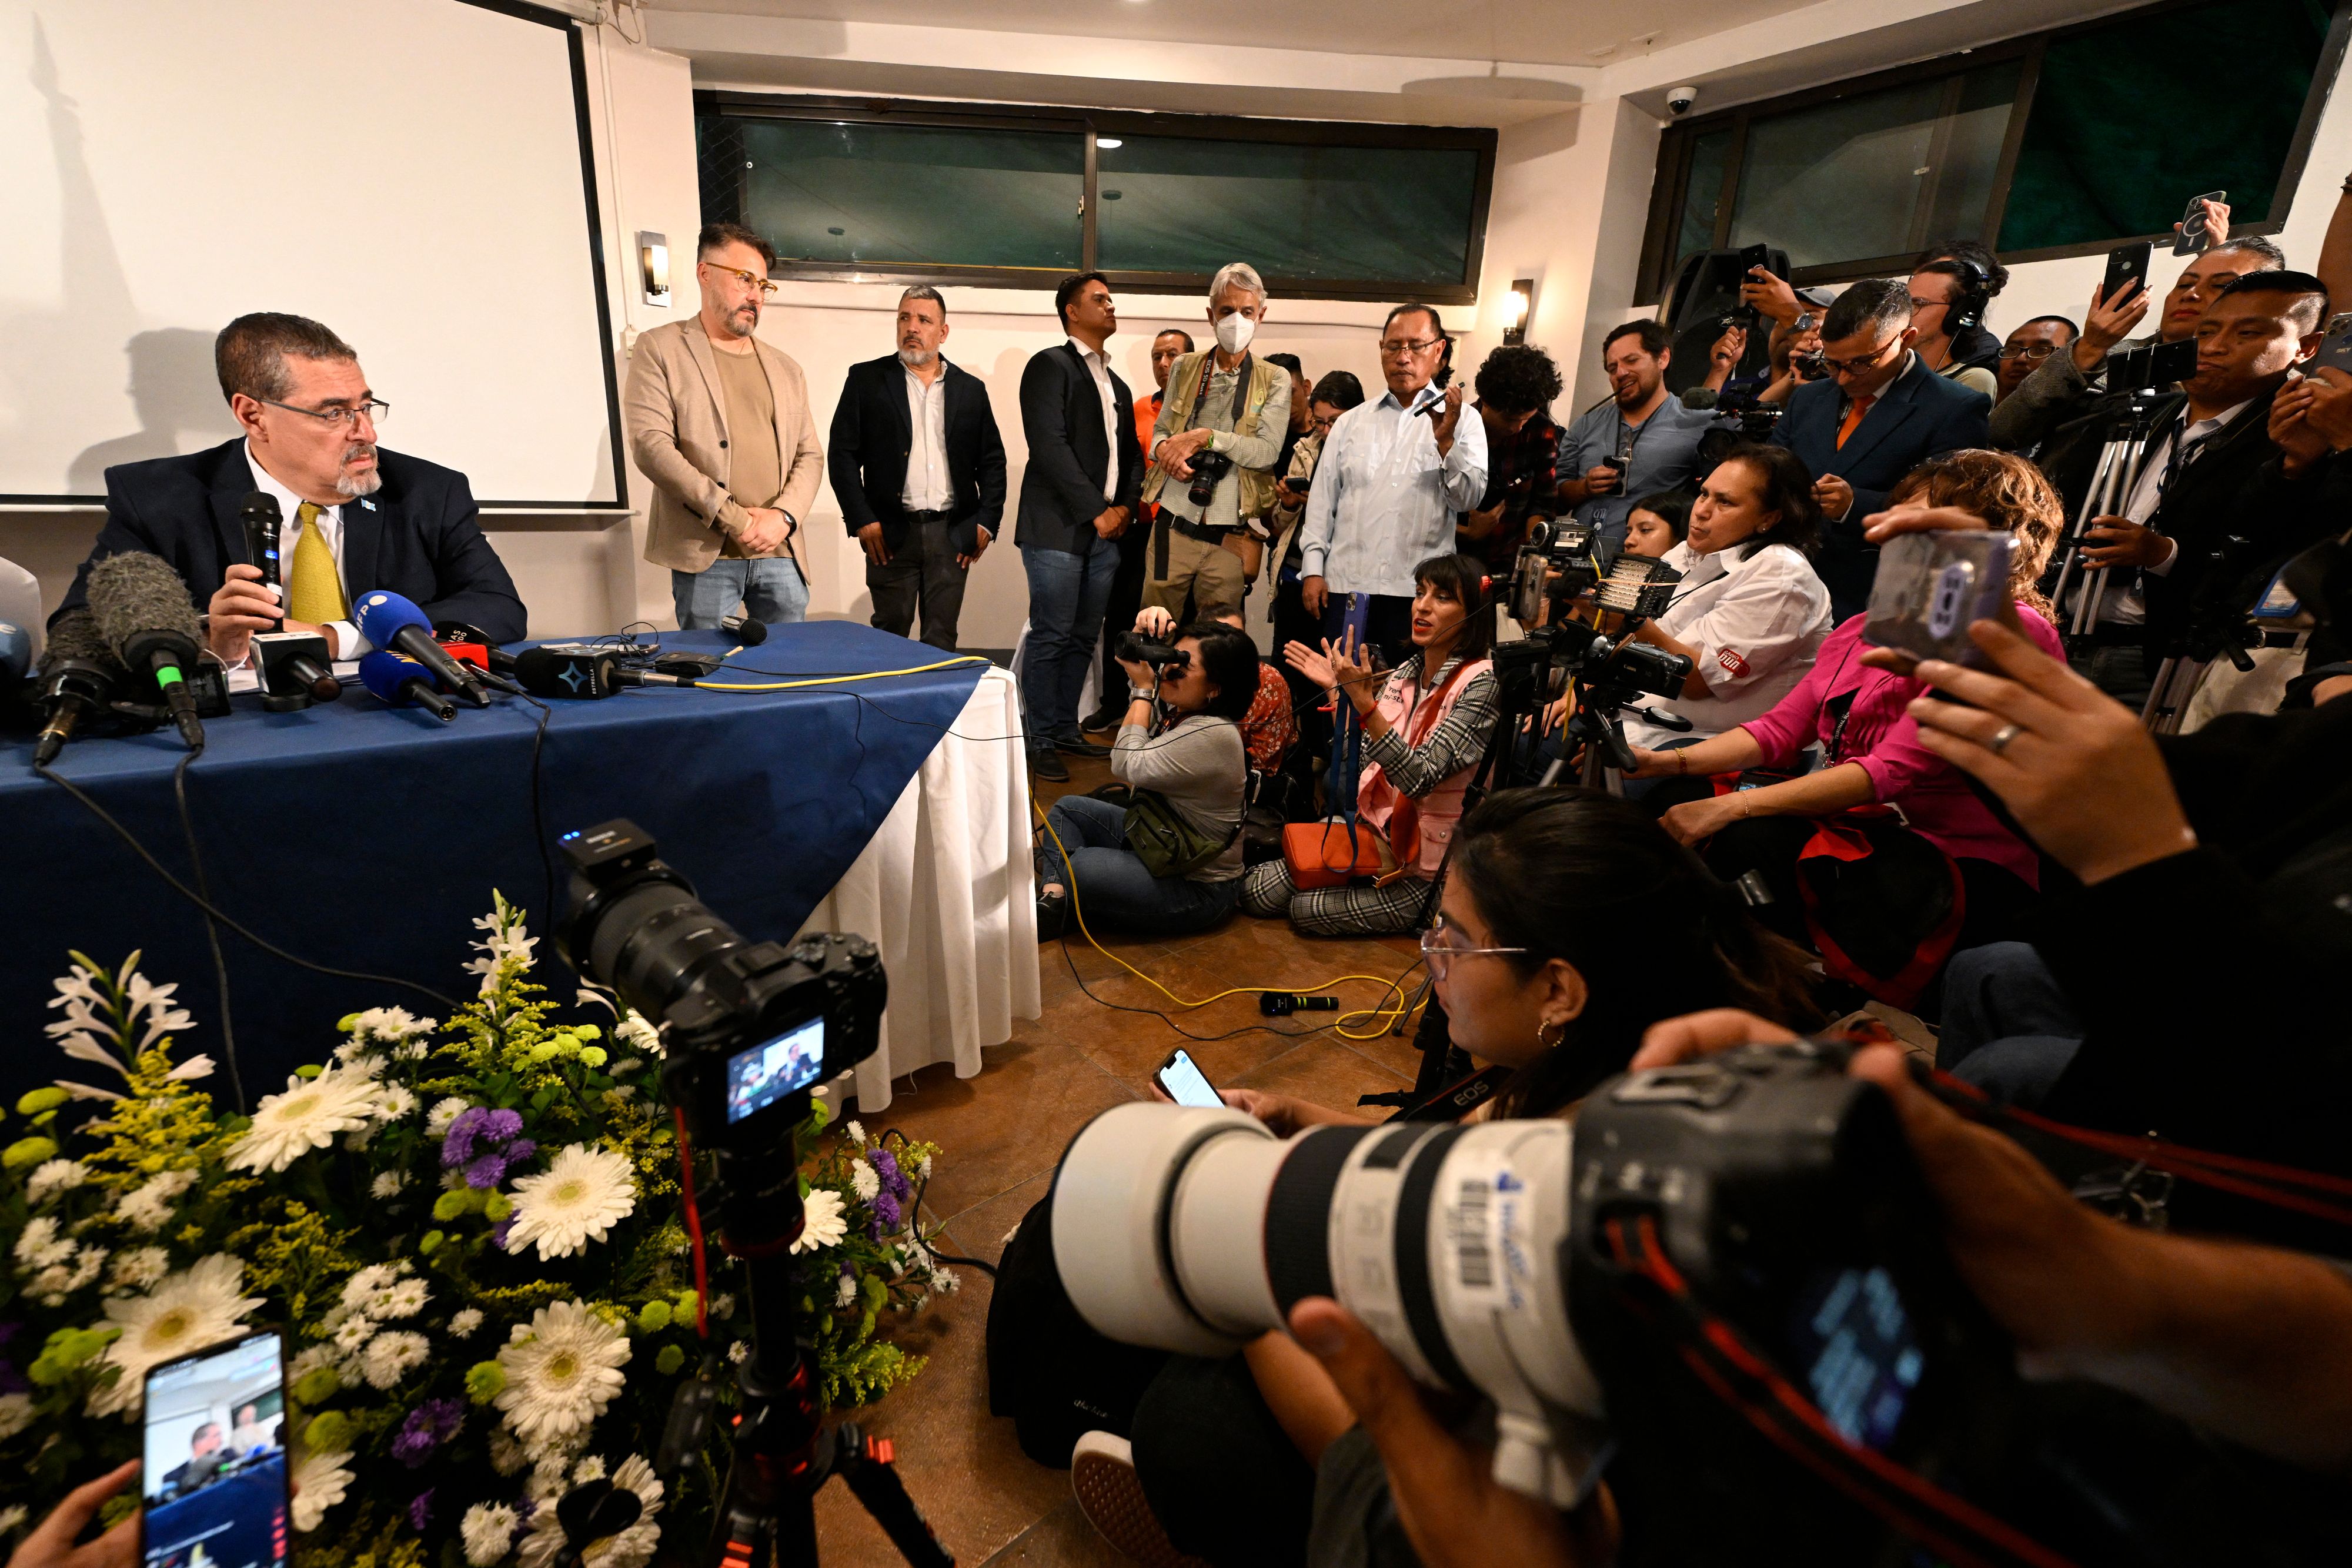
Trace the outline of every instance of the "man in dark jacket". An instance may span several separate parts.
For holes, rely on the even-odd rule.
[[[1105,345],[1118,326],[1108,283],[1097,272],[1067,277],[1056,289],[1056,308],[1068,338],[1032,357],[1022,376],[1021,409],[1028,453],[1015,531],[1030,590],[1029,633],[1022,681],[1031,773],[1055,781],[1068,778],[1057,751],[1092,758],[1108,757],[1109,748],[1087,742],[1078,727],[1078,704],[1118,563],[1117,542],[1133,520],[1141,486],[1143,456],[1133,429],[1130,392],[1108,366]]]
[[[1822,507],[1824,547],[1815,567],[1831,593],[1834,616],[1841,622],[1866,608],[1879,552],[1862,541],[1863,520],[1884,508],[1887,495],[1905,475],[1927,458],[1955,450],[1985,445],[1990,397],[1934,374],[1912,350],[1911,297],[1906,282],[1868,279],[1848,288],[1830,307],[1821,329],[1830,379],[1796,388],[1769,439],[1800,456],[1816,476],[1815,497]]]
[[[949,332],[943,298],[930,287],[907,288],[898,308],[898,353],[852,366],[833,421],[828,462],[831,480],[848,530],[865,549],[874,627],[908,636],[920,606],[924,643],[952,653],[968,574],[1000,529],[1006,488],[1005,455],[984,383],[946,360],[940,350]]]
[[[245,435],[204,452],[124,465],[106,470],[106,519],[92,551],[52,621],[84,605],[90,565],[117,553],[154,553],[177,570],[202,612],[210,650],[234,669],[250,661],[253,632],[280,629],[320,632],[339,663],[370,651],[352,621],[352,604],[368,590],[386,590],[415,601],[432,620],[465,622],[500,643],[526,635],[526,614],[510,578],[483,534],[467,479],[454,470],[378,448],[375,424],[388,406],[375,399],[352,350],[324,326],[300,317],[269,313],[243,316],[224,329],[215,344],[218,382]],[[239,514],[247,497],[257,490],[278,501],[281,517],[282,585],[266,586],[249,559]]]

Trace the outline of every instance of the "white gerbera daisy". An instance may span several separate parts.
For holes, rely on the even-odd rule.
[[[837,1244],[845,1236],[847,1226],[844,1201],[837,1192],[820,1187],[812,1190],[804,1201],[804,1218],[802,1234],[792,1242],[790,1250],[795,1254]]]
[[[452,1337],[459,1339],[468,1338],[479,1329],[485,1315],[478,1309],[468,1307],[461,1310],[450,1318],[447,1329]]]
[[[459,1097],[450,1096],[436,1102],[428,1111],[425,1127],[428,1135],[436,1138],[445,1136],[450,1125],[459,1114],[470,1107],[470,1103]]]
[[[37,1216],[27,1220],[15,1245],[14,1257],[19,1265],[27,1270],[37,1270],[66,1262],[72,1258],[78,1249],[76,1243],[63,1237],[58,1220],[52,1216]]]
[[[640,1501],[640,1513],[635,1523],[615,1534],[593,1539],[582,1547],[578,1560],[586,1568],[641,1568],[651,1560],[659,1540],[658,1517],[662,1510],[665,1489],[645,1459],[633,1454],[614,1469],[611,1478],[615,1490],[635,1492]],[[554,1508],[541,1508],[533,1516],[531,1530],[520,1544],[520,1558],[524,1568],[547,1568],[564,1545],[566,1537]]]
[[[136,1230],[152,1233],[171,1219],[173,1203],[194,1183],[197,1174],[191,1170],[173,1170],[161,1173],[117,1200],[115,1215]]]
[[[378,1389],[388,1389],[397,1385],[407,1374],[425,1363],[431,1347],[425,1335],[411,1331],[389,1331],[380,1333],[368,1342],[362,1354],[362,1373],[368,1384]]]
[[[392,1122],[404,1119],[415,1112],[419,1103],[415,1093],[405,1086],[394,1084],[383,1087],[377,1111],[378,1119],[384,1122]]]
[[[630,1360],[630,1345],[622,1332],[575,1301],[554,1302],[535,1312],[527,1337],[500,1349],[497,1359],[506,1375],[506,1385],[494,1401],[519,1439],[527,1447],[541,1448],[583,1435],[625,1385],[620,1367]]]
[[[469,1508],[461,1521],[460,1531],[467,1560],[473,1568],[488,1568],[504,1560],[510,1549],[513,1536],[520,1522],[515,1509],[502,1504],[478,1503]]]
[[[343,1500],[355,1477],[347,1465],[352,1455],[348,1449],[299,1456],[290,1475],[293,1492],[290,1511],[294,1531],[306,1533],[315,1530],[327,1511]]]
[[[0,1442],[14,1437],[30,1424],[34,1412],[33,1402],[29,1393],[13,1393],[0,1396]]]
[[[331,1066],[310,1080],[290,1077],[285,1093],[265,1097],[254,1114],[251,1129],[231,1148],[226,1164],[230,1168],[280,1172],[304,1154],[331,1145],[336,1135],[369,1126],[382,1090],[373,1079],[339,1066]]]
[[[403,1190],[406,1184],[405,1173],[396,1170],[386,1170],[377,1174],[371,1184],[371,1196],[380,1199],[387,1199],[396,1196]]]
[[[870,1202],[881,1189],[880,1176],[866,1161],[860,1160],[852,1163],[850,1174],[853,1187],[860,1201]]]
[[[26,1198],[31,1204],[38,1205],[61,1193],[83,1185],[88,1180],[88,1170],[78,1162],[62,1157],[44,1161],[33,1170],[26,1182]]]
[[[152,1246],[122,1249],[115,1254],[110,1282],[113,1288],[125,1291],[143,1290],[162,1278],[168,1271],[169,1262],[168,1253],[162,1248]]]
[[[89,1414],[136,1413],[143,1405],[143,1376],[150,1367],[232,1335],[247,1314],[265,1304],[261,1299],[240,1296],[243,1261],[228,1254],[215,1254],[199,1260],[187,1270],[164,1278],[149,1295],[110,1298],[103,1305],[107,1319],[123,1331],[102,1353],[102,1364],[115,1368],[114,1379],[93,1391],[89,1405]]]
[[[514,1215],[506,1241],[506,1249],[514,1254],[535,1243],[541,1261],[583,1250],[589,1240],[603,1241],[612,1225],[634,1211],[635,1192],[628,1159],[615,1152],[572,1145],[561,1151],[544,1174],[521,1177],[513,1183]]]

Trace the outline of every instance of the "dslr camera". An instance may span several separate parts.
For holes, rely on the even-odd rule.
[[[1845,1072],[1851,1045],[1824,1040],[1741,1050],[1612,1080],[1587,1096],[1574,1123],[1550,1119],[1315,1127],[1286,1141],[1239,1111],[1135,1103],[1106,1111],[1073,1139],[1055,1180],[1050,1242],[1071,1301],[1108,1338],[1192,1355],[1228,1355],[1312,1296],[1335,1296],[1423,1385],[1489,1399],[1497,1411],[1493,1473],[1497,1483],[1564,1509],[1589,1496],[1604,1457],[1630,1526],[1640,1505],[1644,1563],[1894,1563],[1893,1530],[1825,1472],[1895,1465],[1982,1501],[1980,1483],[2005,1463],[2000,1434],[2015,1377],[2010,1345],[1959,1281],[1940,1246],[1937,1213],[1883,1091]]]
[[[1191,457],[1192,474],[1186,495],[1194,507],[1205,509],[1210,504],[1218,485],[1234,465],[1232,456],[1203,448]]]
[[[698,900],[689,881],[659,859],[654,840],[628,821],[618,820],[562,835],[561,849],[572,871],[569,908],[556,936],[561,951],[577,971],[610,987],[663,1032],[663,1088],[684,1115],[694,1143],[717,1159],[720,1222],[734,1242],[752,1246],[790,1237],[801,1214],[793,1135],[814,1086],[867,1059],[877,1049],[887,984],[877,947],[862,937],[837,932],[807,936],[793,946],[748,941]]]

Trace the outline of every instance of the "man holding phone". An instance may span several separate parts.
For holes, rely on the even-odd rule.
[[[1622,547],[1633,498],[1675,488],[1698,476],[1698,442],[1716,416],[1685,407],[1664,389],[1664,373],[1672,360],[1670,334],[1661,321],[1643,318],[1617,327],[1603,340],[1602,356],[1613,396],[1573,421],[1560,439],[1557,462],[1559,503],[1615,548]]]

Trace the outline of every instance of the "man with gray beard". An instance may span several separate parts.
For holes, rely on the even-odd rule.
[[[526,612],[505,568],[483,534],[467,477],[452,469],[379,448],[375,438],[389,404],[376,397],[352,349],[322,324],[286,313],[256,313],[233,320],[215,339],[215,374],[243,435],[207,451],[119,465],[106,470],[106,518],[94,548],[52,621],[84,605],[90,565],[112,555],[142,551],[161,557],[178,572],[204,616],[209,649],[234,670],[250,663],[254,632],[278,629],[320,633],[339,664],[371,651],[351,617],[352,602],[379,588],[408,598],[436,622],[463,622],[499,643],[526,635]],[[281,583],[267,585],[247,555],[239,513],[256,491],[276,501],[280,516]]]
[[[952,653],[968,574],[1000,529],[1006,490],[1006,456],[985,385],[940,352],[950,332],[944,299],[933,287],[915,285],[903,293],[896,316],[897,353],[851,367],[831,426],[828,472],[848,532],[866,552],[874,627],[909,636],[919,606],[924,643]]]

